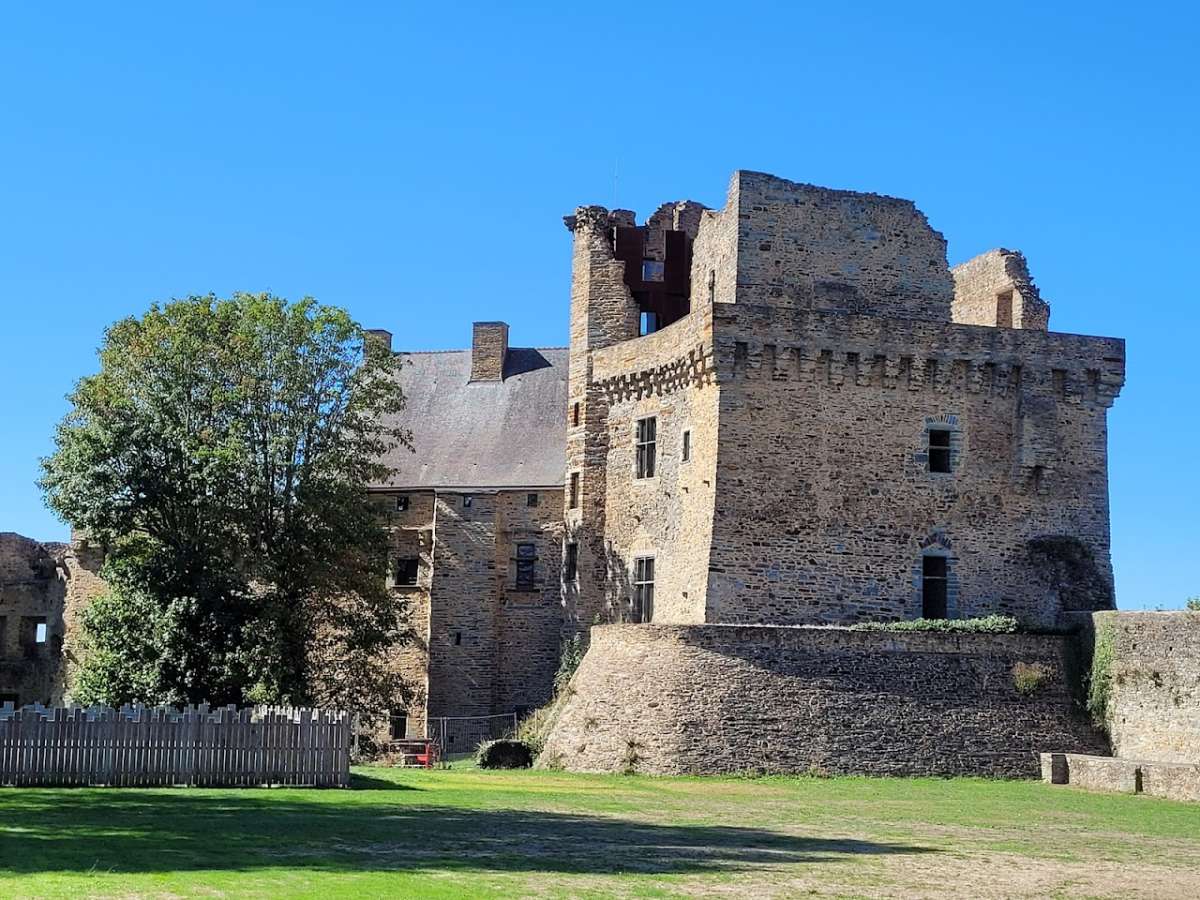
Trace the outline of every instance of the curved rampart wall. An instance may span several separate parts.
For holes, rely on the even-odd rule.
[[[538,765],[596,772],[632,771],[662,774],[710,774],[749,771],[845,774],[1038,776],[1040,751],[1106,753],[1105,738],[1093,729],[1071,693],[1069,638],[1053,636],[859,632],[842,629],[715,625],[612,625],[593,628],[590,648],[572,681],[569,694]],[[1030,694],[1017,690],[1017,666],[1041,672],[1041,682]]]

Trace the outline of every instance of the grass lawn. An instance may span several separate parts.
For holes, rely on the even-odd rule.
[[[963,779],[665,778],[574,775],[525,771],[497,773],[460,768],[434,772],[358,769],[353,790],[0,789],[0,897],[175,896],[537,896],[541,897],[722,895],[727,896],[1109,896],[1200,897],[1200,807],[1131,796],[1090,794],[1036,783]]]

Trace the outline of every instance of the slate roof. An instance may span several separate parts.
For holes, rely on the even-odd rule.
[[[400,422],[412,432],[415,453],[399,447],[384,459],[395,471],[388,482],[374,487],[407,488],[471,488],[478,489],[562,486],[564,479],[567,405],[567,348],[508,348],[503,382],[470,382],[471,350],[401,353],[404,362],[399,375],[407,403]]]

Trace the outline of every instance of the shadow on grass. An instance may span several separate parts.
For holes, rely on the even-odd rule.
[[[388,790],[325,792],[273,791],[198,793],[187,790],[0,791],[0,870],[15,873],[102,871],[120,873],[217,870],[246,871],[268,867],[330,871],[541,871],[574,874],[735,872],[779,864],[836,863],[861,855],[929,853],[932,849],[893,843],[791,836],[763,829],[724,826],[655,824],[620,818],[510,809],[481,809],[402,803],[393,783],[384,781]],[[359,776],[358,786],[373,780]]]

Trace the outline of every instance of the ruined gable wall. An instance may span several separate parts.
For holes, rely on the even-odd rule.
[[[655,333],[596,352],[593,357],[593,383],[606,404],[607,450],[604,465],[605,519],[602,532],[607,559],[607,609],[603,621],[621,621],[629,618],[633,559],[642,556],[655,557],[654,622],[704,622],[717,440],[717,389],[712,382],[712,307],[701,305],[684,318]],[[657,418],[656,476],[648,479],[636,479],[636,422],[649,415]],[[691,459],[682,461],[682,437],[685,430],[691,431]]]
[[[991,326],[1000,326],[1047,331],[1050,310],[1032,281],[1025,258],[1021,253],[1001,248],[989,251],[955,267],[952,271],[954,282],[954,300],[951,317],[955,323]],[[1005,309],[1001,312],[998,306],[1000,295],[1011,292],[1011,303],[1004,303]],[[998,320],[998,312],[1007,313],[1008,321]]]
[[[1077,536],[1092,550],[1101,578],[1110,585],[1105,413],[1123,382],[1123,343],[1112,339],[828,314],[740,304],[718,305],[714,318],[720,398],[720,434],[709,592],[710,621],[782,624],[919,617],[920,556],[927,547],[950,556],[950,616],[1009,613],[1032,622],[1052,625],[1059,601],[1027,563],[1026,540],[1046,533]],[[925,432],[929,423],[952,424],[953,474],[927,472]]]
[[[737,302],[805,309],[818,309],[931,321],[950,321],[954,289],[946,258],[946,242],[911,201],[877,195],[833,190],[794,182],[761,173],[735,172],[729,205],[738,210]]]
[[[0,694],[15,694],[20,704],[61,702],[62,679],[63,612],[67,586],[59,571],[58,562],[46,546],[14,533],[0,533]],[[34,618],[45,618],[48,628],[48,640],[42,644],[33,644],[33,623]]]

